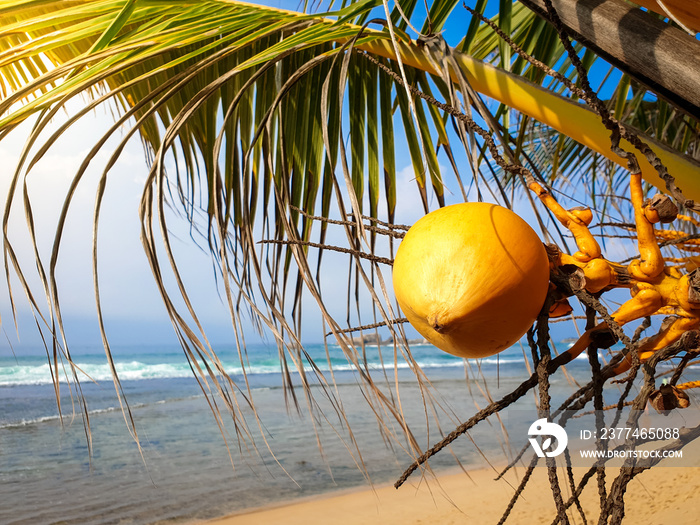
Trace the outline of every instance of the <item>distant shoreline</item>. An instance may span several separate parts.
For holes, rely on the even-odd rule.
[[[394,344],[394,340],[391,336],[385,340],[382,340],[380,335],[376,334],[370,334],[360,337],[352,337],[352,341],[354,344],[377,345],[389,345]],[[407,342],[409,345],[432,344],[426,339],[424,338],[408,339]]]

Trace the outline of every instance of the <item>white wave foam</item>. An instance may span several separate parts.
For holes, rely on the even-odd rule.
[[[0,423],[0,429],[19,428],[54,421],[60,421],[61,416],[57,415],[46,416],[4,423]],[[164,399],[147,403],[140,403],[130,404],[130,409],[135,410],[153,405],[161,405],[174,402],[203,398],[203,393],[189,396],[177,398]],[[123,410],[120,406],[111,406],[103,408],[88,410],[88,415],[92,416],[102,414],[115,412]],[[64,414],[63,417],[64,422],[68,422],[81,417],[81,413]]]
[[[146,363],[136,360],[118,362],[114,365],[121,381],[130,380],[185,378],[192,378],[192,372],[188,363],[184,360],[178,362]],[[0,386],[31,385],[52,384],[51,368],[48,363],[29,365],[16,365],[0,367]],[[233,376],[239,376],[245,373],[250,375],[279,374],[281,369],[279,362],[267,359],[263,362],[255,363],[243,369],[239,363],[224,363],[226,372]],[[92,379],[99,382],[107,382],[113,380],[109,364],[83,363],[78,362],[76,366],[79,379],[84,380]],[[463,367],[462,359],[430,356],[418,359],[419,366],[427,369]],[[522,363],[522,358],[501,358],[491,357],[480,360],[482,365],[504,365]],[[335,371],[354,371],[356,368],[354,364],[346,362],[337,362],[332,365]],[[59,381],[67,382],[66,374],[71,374],[70,368],[59,369]],[[368,368],[379,371],[383,365],[375,359],[367,363]],[[317,364],[322,371],[328,371],[328,363],[324,360],[319,360]],[[407,362],[401,361],[395,366],[401,370],[411,368]],[[393,360],[385,360],[384,367],[389,370],[394,368]],[[313,373],[314,369],[307,365],[303,367],[305,373]]]
[[[54,421],[58,420],[61,418],[57,415],[53,416],[49,416],[41,417],[33,419],[24,419],[19,421],[8,423],[0,424],[0,428],[20,428],[29,426],[45,422]]]

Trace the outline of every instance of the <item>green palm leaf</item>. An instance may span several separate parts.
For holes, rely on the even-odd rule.
[[[395,400],[385,395],[362,365],[358,350],[345,332],[351,323],[339,321],[323,294],[322,260],[330,227],[345,237],[343,249],[349,250],[347,316],[365,300],[371,304],[375,323],[387,323],[399,342],[403,335],[387,284],[395,231],[379,222],[395,223],[397,201],[397,146],[405,140],[424,210],[445,204],[445,175],[439,165],[447,159],[465,199],[471,184],[481,194],[510,205],[522,189],[521,180],[488,164],[486,143],[443,107],[408,95],[405,82],[465,113],[500,138],[505,157],[510,149],[552,185],[597,180],[591,172],[609,149],[605,129],[589,148],[543,124],[534,122],[526,106],[518,113],[508,110],[519,104],[500,83],[529,90],[535,99],[596,120],[561,81],[524,61],[489,27],[472,19],[458,48],[471,56],[450,49],[433,34],[411,42],[406,33],[421,19],[416,0],[402,2],[391,14],[392,27],[361,28],[383,3],[378,1],[351,2],[328,14],[296,13],[231,1],[76,0],[69,2],[0,2],[0,140],[28,119],[33,127],[12,178],[3,224],[6,273],[16,272],[41,323],[53,334],[51,357],[56,368],[61,350],[70,361],[58,294],[56,266],[71,202],[86,170],[111,137],[123,134],[105,166],[98,187],[93,223],[93,264],[95,297],[105,349],[111,354],[102,319],[97,243],[101,205],[112,169],[130,138],[138,134],[144,144],[150,168],[140,206],[141,238],[154,278],[178,336],[205,392],[216,392],[236,419],[240,439],[249,436],[235,394],[254,405],[248,384],[236,385],[226,374],[204,332],[172,249],[167,210],[174,206],[190,221],[212,256],[234,329],[239,333],[242,314],[248,312],[278,342],[290,400],[316,408],[308,387],[304,400],[298,399],[291,379],[294,370],[307,388],[312,374],[338,408],[331,381],[316,368],[306,370],[304,348],[298,338],[304,296],[314,298],[326,326],[359,373],[368,398],[382,406],[377,416],[398,419],[411,447],[416,447]],[[31,169],[69,128],[90,111],[107,105],[115,113],[115,125],[92,146],[66,197],[47,261],[37,243],[30,200],[25,197],[25,213],[46,305],[42,305],[16,255],[7,227],[15,196],[24,193]],[[650,104],[645,90],[626,78],[607,103],[619,118],[671,147],[672,151],[653,145],[677,166],[698,167],[683,154],[697,151],[698,121],[676,113],[666,103]],[[527,52],[575,82],[579,80],[553,30],[520,4],[501,1],[496,24]],[[431,5],[421,31],[438,33],[451,16],[468,16],[457,1],[435,0]],[[83,107],[52,132],[49,125],[58,113],[79,98]],[[408,345],[397,346],[394,359],[405,358],[415,368]],[[473,177],[464,177],[460,154],[468,159]],[[600,62],[579,45],[589,67]],[[426,382],[420,382],[428,400],[434,395]],[[476,12],[485,13],[488,2],[477,1]],[[544,85],[547,90],[533,87],[522,79]],[[490,61],[510,74],[478,61]],[[238,335],[241,363],[245,349]]]

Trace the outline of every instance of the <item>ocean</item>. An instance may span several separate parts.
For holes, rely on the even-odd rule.
[[[5,352],[0,357],[0,524],[109,524],[184,523],[339,490],[395,481],[411,462],[412,453],[396,416],[379,401],[382,395],[399,406],[419,448],[427,448],[487,404],[488,395],[497,400],[529,376],[521,345],[465,367],[465,362],[427,345],[411,345],[413,358],[425,375],[422,388],[402,355],[395,362],[393,346],[367,346],[360,360],[377,385],[377,391],[362,388],[362,382],[337,345],[305,345],[305,349],[319,367],[317,380],[308,361],[303,365],[310,379],[311,399],[303,393],[298,372],[290,373],[295,388],[284,388],[277,348],[255,344],[247,348],[247,385],[234,347],[216,347],[223,365],[239,389],[228,390],[229,401],[237,404],[236,419],[227,413],[221,396],[203,394],[180,347],[126,347],[114,349],[115,362],[137,434],[131,435],[101,347],[76,349],[73,358],[82,373],[80,390],[87,404],[83,407],[74,385],[60,382],[61,416],[45,355]],[[433,470],[488,467],[488,462],[501,463],[521,445],[505,439],[498,420],[491,417],[430,461]],[[568,366],[569,377],[559,372],[552,379],[552,395],[560,401],[591,375],[585,355]],[[535,399],[530,392],[520,403],[532,408]],[[220,420],[213,415],[212,402],[222,410]],[[559,342],[559,352],[568,346]]]

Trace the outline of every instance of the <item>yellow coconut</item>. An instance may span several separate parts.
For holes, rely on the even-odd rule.
[[[490,203],[465,203],[445,207],[425,215],[411,227],[399,246],[393,266],[393,283],[397,301],[411,325],[430,342],[444,351],[461,357],[478,358],[495,354],[516,343],[531,326],[543,306],[548,289],[549,275],[548,260],[544,246],[532,228],[511,210]]]

